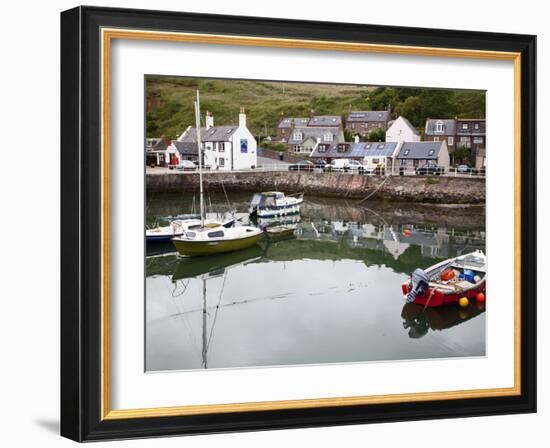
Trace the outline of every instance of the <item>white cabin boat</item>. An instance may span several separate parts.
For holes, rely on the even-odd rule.
[[[283,192],[271,191],[254,194],[249,207],[249,214],[262,218],[266,218],[286,216],[300,213],[300,207],[303,202],[303,193],[300,193],[286,196]]]

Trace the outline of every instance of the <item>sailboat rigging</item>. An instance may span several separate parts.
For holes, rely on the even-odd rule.
[[[196,100],[194,104],[195,112],[196,138],[198,157],[200,203],[200,222],[184,226],[184,230],[180,235],[173,237],[172,242],[181,256],[201,256],[241,250],[252,246],[259,242],[263,234],[262,230],[248,225],[236,225],[229,227],[224,226],[219,222],[205,220],[203,181],[203,161],[204,153],[201,142],[200,107],[199,91],[197,89]]]

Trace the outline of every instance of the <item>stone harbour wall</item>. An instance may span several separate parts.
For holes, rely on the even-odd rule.
[[[266,172],[205,172],[203,176],[204,187],[212,192],[218,189],[222,192],[223,187],[228,191],[243,191],[256,192],[274,190],[290,193],[303,192],[310,195],[356,199],[362,199],[372,194],[372,199],[381,199],[395,201],[425,202],[447,204],[480,204],[485,202],[485,179],[473,177],[431,176],[394,176],[388,177],[355,175],[344,173]],[[148,193],[167,192],[180,192],[184,190],[198,190],[199,177],[197,173],[164,172],[162,173],[147,173],[146,184]]]

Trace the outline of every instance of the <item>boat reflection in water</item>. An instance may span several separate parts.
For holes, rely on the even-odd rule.
[[[424,306],[411,303],[407,303],[403,308],[401,314],[403,321],[403,328],[407,331],[410,338],[416,339],[421,338],[427,334],[429,330],[436,331],[442,331],[464,323],[485,312],[485,304],[471,304],[467,308],[462,308],[458,306],[453,306],[434,308],[424,308]]]
[[[485,247],[484,209],[434,210],[416,206],[369,203],[369,208],[342,204],[342,200],[324,200],[308,196],[299,215],[293,217],[294,222],[268,222],[268,226],[296,226],[292,239],[272,240],[266,238],[258,244],[242,251],[194,258],[181,258],[169,247],[147,251],[146,263],[146,371],[190,369],[228,368],[456,357],[485,355],[485,312],[473,305],[466,309],[449,308],[422,311],[422,307],[404,306],[400,285],[415,268],[431,266],[438,261]],[[246,213],[250,196],[244,193],[241,202],[234,195],[229,198],[239,212]],[[165,210],[157,203],[153,206],[157,213],[175,213],[167,206]]]

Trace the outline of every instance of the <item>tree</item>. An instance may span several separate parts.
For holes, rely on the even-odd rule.
[[[380,128],[376,128],[376,129],[371,130],[368,135],[368,141],[372,142],[385,141],[385,132],[384,130]]]
[[[343,131],[344,137],[344,141],[348,142],[352,142],[354,140],[354,136],[352,132],[348,129],[344,129]]]
[[[455,150],[453,154],[454,161],[455,165],[464,164],[472,165],[473,154],[471,149],[466,147],[467,146],[459,145]]]

